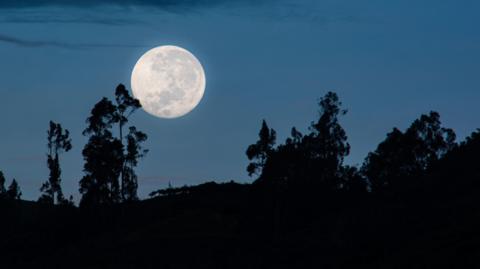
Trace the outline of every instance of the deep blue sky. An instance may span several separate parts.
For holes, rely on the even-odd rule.
[[[59,4],[59,0],[23,1],[22,7],[9,0],[0,2],[0,110],[2,130],[0,144],[0,166],[10,181],[12,177],[18,178],[25,199],[36,199],[39,195],[39,188],[48,175],[45,157],[48,120],[58,121],[72,132],[74,149],[62,156],[64,193],[78,197],[78,182],[82,175],[82,148],[87,140],[81,134],[91,107],[103,96],[112,97],[115,86],[120,82],[130,87],[130,73],[137,59],[150,48],[161,45],[172,44],[184,47],[196,55],[204,66],[207,77],[206,94],[198,107],[185,117],[173,120],[161,120],[139,110],[133,118],[135,125],[149,134],[148,147],[151,151],[138,168],[141,196],[145,197],[150,191],[167,186],[169,181],[175,186],[200,183],[209,180],[223,181],[232,179],[245,182],[251,181],[244,170],[247,162],[244,152],[247,146],[255,141],[263,117],[278,133],[282,142],[293,125],[304,131],[317,116],[316,100],[330,90],[337,91],[349,112],[342,120],[352,146],[348,163],[359,164],[367,153],[374,149],[393,126],[404,128],[420,114],[433,110],[439,111],[446,126],[454,128],[461,140],[479,126],[480,102],[480,22],[478,1],[426,1],[288,0],[250,1],[192,0],[176,1],[130,0],[128,6],[114,5],[116,0],[88,1],[85,5],[70,0],[68,6]]]

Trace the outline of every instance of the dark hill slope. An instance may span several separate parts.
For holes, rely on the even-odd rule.
[[[478,189],[471,189],[458,196],[450,196],[442,200],[411,198],[403,200],[381,197],[369,194],[357,196],[340,193],[329,195],[314,195],[314,190],[303,193],[276,193],[254,185],[224,184],[207,183],[199,186],[165,191],[162,196],[136,203],[87,210],[69,207],[49,207],[30,202],[2,203],[0,209],[2,215],[0,244],[1,268],[236,268],[478,268],[480,264],[480,214]]]

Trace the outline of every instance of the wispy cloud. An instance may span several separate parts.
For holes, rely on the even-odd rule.
[[[171,13],[182,14],[194,13],[205,8],[221,8],[230,15],[252,16],[278,22],[293,20],[318,24],[344,23],[371,24],[380,22],[379,18],[366,17],[356,14],[345,14],[341,8],[334,8],[329,4],[319,0],[20,0],[0,0],[0,22],[11,23],[44,23],[77,24],[81,23],[111,26],[138,25],[149,25],[137,17],[130,16],[134,11],[139,9],[159,15],[159,10]],[[71,8],[77,9],[73,13]],[[92,7],[96,12],[92,14]]]
[[[22,47],[32,48],[45,47],[53,47],[67,49],[79,49],[102,48],[121,48],[142,47],[146,47],[143,45],[119,44],[114,44],[92,43],[72,43],[55,41],[33,40],[22,39],[20,38],[8,35],[0,34],[0,43],[5,43],[14,45]]]
[[[130,7],[155,7],[165,9],[184,9],[225,5],[253,5],[262,2],[269,2],[275,0],[21,0],[23,1],[15,0],[2,0],[0,3],[0,8],[24,8],[47,7],[88,7],[107,6]]]
[[[139,25],[147,25],[147,23],[137,17],[130,16],[134,11],[139,10],[147,11],[160,15],[159,11],[177,14],[189,14],[197,12],[202,9],[207,8],[219,7],[232,10],[239,7],[258,7],[270,3],[284,1],[282,0],[20,0],[0,0],[0,23],[21,23],[25,24],[38,23],[67,24],[94,24],[110,26]]]
[[[0,18],[0,22],[9,23],[50,23],[73,24],[95,24],[113,26],[136,25],[145,25],[146,23],[140,20],[131,19],[109,18],[102,18],[89,16],[81,17],[75,17],[69,16],[67,17],[55,15],[51,16],[46,15],[26,16],[25,15],[21,16],[9,16]]]

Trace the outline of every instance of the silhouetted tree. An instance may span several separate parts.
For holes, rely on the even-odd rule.
[[[115,98],[117,106],[117,110],[115,114],[115,120],[118,124],[119,130],[119,137],[122,142],[123,140],[123,128],[128,121],[128,119],[135,111],[141,107],[141,105],[138,99],[133,98],[123,84],[119,84],[115,91]]]
[[[2,170],[1,172],[0,170],[0,200],[6,198],[6,191],[5,184],[6,180],[4,175]]]
[[[115,91],[116,108],[115,121],[118,125],[119,131],[119,137],[120,141],[126,150],[124,153],[124,161],[120,175],[121,181],[121,196],[122,200],[127,201],[138,199],[137,194],[137,186],[138,188],[137,177],[133,168],[138,164],[138,159],[143,157],[147,153],[146,149],[142,151],[141,143],[143,143],[147,138],[146,134],[136,130],[137,129],[133,126],[129,128],[129,133],[126,137],[127,143],[126,147],[123,143],[123,128],[128,122],[129,118],[135,111],[141,107],[140,101],[132,97],[124,85],[119,84]]]
[[[80,191],[82,195],[81,204],[83,206],[95,204],[108,204],[120,201],[120,190],[118,180],[121,171],[123,167],[123,147],[121,141],[113,136],[110,130],[113,124],[117,120],[116,115],[117,109],[108,98],[104,98],[96,104],[92,110],[90,116],[87,120],[87,127],[82,134],[91,136],[90,137],[82,152],[85,162],[84,167],[85,175],[80,182]]]
[[[257,162],[249,165],[249,172],[257,172],[259,167],[263,168],[258,182],[274,182],[278,183],[302,186],[309,185],[315,185],[324,190],[338,189],[342,187],[343,169],[343,160],[349,153],[350,147],[347,141],[346,133],[339,123],[339,116],[345,115],[346,111],[341,108],[341,103],[337,95],[333,92],[329,92],[319,101],[320,111],[319,110],[320,117],[316,122],[312,122],[310,129],[310,133],[304,136],[296,128],[292,128],[291,137],[287,138],[286,142],[273,149],[273,144],[268,144],[269,132],[268,126],[264,124],[260,133],[260,139],[257,144],[251,145],[247,151],[248,158],[259,156]]]
[[[420,169],[425,170],[434,162],[445,155],[449,151],[456,146],[455,140],[456,136],[452,129],[442,127],[439,113],[431,111],[428,115],[422,115],[419,119],[415,120],[406,132],[406,136],[415,143],[414,150],[417,161]]]
[[[320,110],[320,117],[317,122],[312,122],[310,129],[311,133],[305,137],[303,142],[309,158],[309,170],[314,180],[320,180],[320,184],[326,184],[330,188],[337,188],[339,183],[337,180],[340,175],[339,173],[343,164],[344,157],[349,154],[350,146],[347,141],[346,133],[339,123],[339,116],[345,115],[348,111],[341,108],[341,103],[336,93],[332,92],[328,92],[319,102]]]
[[[300,132],[294,127],[292,127],[291,132],[291,137],[287,138],[286,143],[286,144],[290,144],[295,146],[296,147],[301,144],[303,136],[304,135]]]
[[[59,155],[63,152],[67,152],[72,149],[71,141],[68,130],[64,130],[60,124],[50,121],[49,128],[47,132],[47,138],[48,142],[47,145],[48,149],[47,158],[47,162],[50,173],[48,181],[43,184],[41,188],[43,194],[40,198],[39,201],[52,204],[57,203],[65,203],[68,201],[64,198],[61,186],[61,172],[59,160]]]
[[[402,177],[408,174],[406,170],[411,166],[412,158],[412,152],[404,147],[404,134],[399,129],[395,128],[389,133],[388,132],[386,139],[378,145],[377,149],[373,152],[369,153],[362,168],[362,170],[368,179],[372,189],[372,191],[379,191],[388,187],[392,183],[389,181],[397,181],[393,178]]]
[[[264,167],[260,176],[257,182],[267,182],[284,185],[287,184],[295,184],[301,181],[301,179],[305,178],[307,159],[307,155],[305,152],[303,141],[303,136],[294,126],[291,131],[291,137],[287,138],[285,143],[270,151],[264,163]]]
[[[260,174],[270,153],[273,151],[273,147],[275,143],[276,139],[276,134],[275,130],[269,128],[265,120],[263,120],[261,128],[259,134],[259,140],[254,144],[250,145],[247,149],[246,154],[249,160],[252,161],[247,167],[248,174],[251,176],[254,174]]]
[[[147,136],[144,132],[139,131],[133,126],[129,128],[129,133],[126,138],[127,142],[127,150],[125,158],[122,176],[122,197],[124,201],[130,201],[138,199],[137,193],[137,189],[138,185],[137,178],[134,169],[137,165],[140,158],[144,157],[148,150],[142,148],[141,143],[147,140]]]
[[[371,185],[372,191],[379,191],[387,189],[391,191],[394,189],[399,190],[411,185],[408,181],[422,176],[432,163],[436,161],[455,146],[455,135],[452,129],[441,127],[440,115],[436,112],[430,112],[429,115],[423,115],[412,123],[410,127],[404,133],[395,127],[388,135],[386,139],[380,143],[376,150],[368,155],[362,168],[362,170],[368,179]]]
[[[478,156],[480,149],[480,129],[474,132],[458,145],[454,147],[441,158],[432,164],[428,172],[427,182],[425,188],[429,188],[429,194],[439,194],[443,200],[456,196],[462,196],[470,192],[478,197],[477,193],[480,186],[480,168]]]
[[[127,144],[123,145],[123,129],[126,125],[131,114],[139,108],[140,104],[138,100],[131,97],[125,87],[121,84],[116,88],[115,95],[116,105],[106,98],[98,102],[92,110],[91,115],[87,120],[88,125],[84,132],[84,136],[89,134],[90,138],[82,153],[86,162],[84,166],[84,170],[86,174],[80,183],[80,191],[83,195],[81,205],[91,204],[112,203],[123,201],[137,200],[137,177],[134,170],[138,163],[138,160],[144,156],[147,152],[141,145],[147,139],[147,135],[142,132],[137,130],[134,126],[129,127],[129,132],[125,137]],[[113,136],[112,127],[118,124],[119,138]]]
[[[22,194],[19,186],[16,180],[14,179],[13,178],[12,182],[8,188],[7,192],[6,190],[6,195],[7,199],[12,200],[20,200]]]

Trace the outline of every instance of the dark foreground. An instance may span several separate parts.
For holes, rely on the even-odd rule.
[[[250,185],[208,183],[196,187],[174,190],[169,194],[141,202],[87,210],[70,207],[52,207],[29,202],[5,202],[0,205],[2,217],[0,246],[1,268],[211,268],[470,268],[480,268],[480,225],[479,188],[474,184],[460,193],[445,195],[417,196],[413,194],[407,199],[401,200],[365,194],[356,196],[337,194],[333,196],[316,193],[277,192]]]

